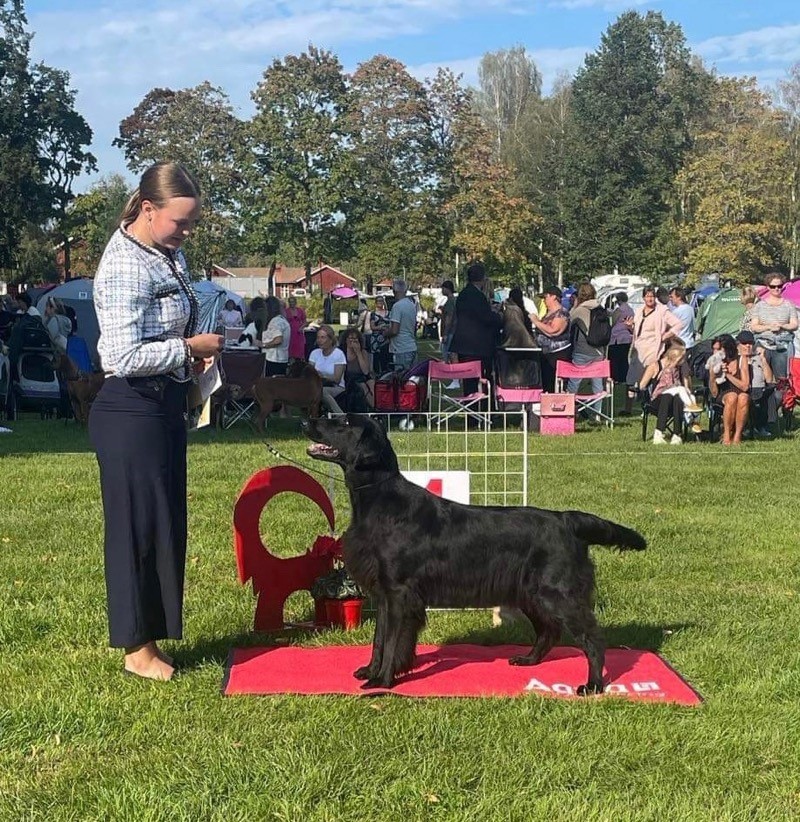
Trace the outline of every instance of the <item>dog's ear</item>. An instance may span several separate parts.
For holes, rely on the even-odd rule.
[[[356,456],[354,467],[365,470],[377,468],[386,464],[385,451],[387,444],[387,439],[384,429],[372,420],[367,420],[363,426],[356,450]]]

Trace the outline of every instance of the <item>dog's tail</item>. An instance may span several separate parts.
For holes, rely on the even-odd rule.
[[[564,516],[565,523],[572,529],[574,534],[588,544],[607,545],[616,546],[623,550],[644,550],[646,546],[646,541],[643,536],[636,531],[618,524],[584,512],[574,511],[565,511]]]

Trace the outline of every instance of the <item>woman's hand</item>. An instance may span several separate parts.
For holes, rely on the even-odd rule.
[[[190,347],[193,357],[203,359],[214,356],[221,351],[224,343],[224,339],[221,335],[210,333],[205,333],[194,336],[186,340]]]

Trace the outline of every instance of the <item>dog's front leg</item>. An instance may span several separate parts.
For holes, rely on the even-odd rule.
[[[370,680],[376,677],[380,670],[383,657],[383,649],[385,641],[385,635],[387,619],[387,607],[385,598],[379,597],[377,601],[376,622],[372,653],[370,663],[357,669],[354,673],[354,677],[361,680]]]

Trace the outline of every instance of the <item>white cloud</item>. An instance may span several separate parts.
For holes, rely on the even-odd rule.
[[[694,48],[704,59],[719,66],[722,71],[728,66],[734,66],[738,74],[750,65],[758,66],[770,63],[790,64],[800,59],[800,24],[783,26],[772,26],[728,36],[713,37],[696,44]]]

